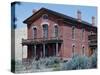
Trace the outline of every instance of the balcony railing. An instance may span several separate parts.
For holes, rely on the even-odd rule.
[[[95,33],[94,35],[90,35],[88,36],[88,40],[97,40],[97,35]]]
[[[58,42],[62,42],[61,38],[55,37],[51,37],[47,38],[41,38],[29,39],[22,39],[22,43],[23,45],[30,44],[37,44],[40,43],[38,44],[43,43],[51,43]]]
[[[89,35],[88,38],[89,42],[88,42],[90,47],[91,47],[97,46],[97,35],[95,34],[93,35]]]

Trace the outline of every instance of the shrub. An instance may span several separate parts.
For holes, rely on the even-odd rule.
[[[12,61],[12,65],[16,64],[15,65],[15,70],[18,72],[22,71],[25,72],[30,71],[31,72],[35,72],[39,70],[40,71],[45,70],[49,68],[51,69],[49,70],[57,70],[55,71],[62,70],[72,70],[81,69],[96,68],[97,66],[97,53],[96,52],[90,57],[78,55],[77,54],[73,56],[71,60],[66,61],[62,61],[59,57],[50,57],[40,58],[39,60],[33,59],[31,59],[31,62],[25,62],[25,64],[23,63],[22,65],[22,61],[17,60],[19,61]]]
[[[59,64],[60,63],[60,59],[57,57],[47,57],[49,58],[44,57],[46,58],[41,58],[38,60],[33,59],[32,64],[31,64],[33,69],[38,69],[51,68],[56,67],[53,65]]]
[[[84,56],[77,55],[75,56],[70,60],[67,62],[63,63],[63,65],[62,69],[65,70],[71,70],[82,69],[86,69],[90,68],[90,61],[88,57]]]
[[[91,60],[91,68],[96,68],[97,66],[97,53],[96,50],[90,58]]]

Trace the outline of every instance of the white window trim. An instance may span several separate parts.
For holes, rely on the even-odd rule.
[[[39,25],[44,26],[42,25],[47,24],[49,27],[50,23],[48,22],[44,22],[46,21],[43,22]]]
[[[59,36],[59,28],[58,24],[54,24],[53,27],[53,36],[55,39],[55,26],[58,26],[58,38]]]
[[[37,29],[37,26],[32,26],[32,29],[35,28]]]
[[[44,15],[48,16],[48,14],[44,14],[42,16],[42,21],[48,21],[48,19],[43,19],[43,17]]]
[[[49,23],[47,22],[43,22],[42,24],[41,22],[42,32],[42,39],[44,35],[43,32],[43,25],[46,24],[48,25],[48,30],[49,32]],[[50,33],[48,33],[48,34],[49,34]]]
[[[49,27],[50,23],[45,21],[40,24],[41,25],[42,33],[41,39],[42,37],[43,39],[43,25],[46,24],[48,25],[48,29],[49,31]]]
[[[59,25],[55,23],[54,26],[58,26]]]

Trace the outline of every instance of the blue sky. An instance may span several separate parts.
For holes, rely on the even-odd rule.
[[[72,17],[76,18],[77,16],[76,17],[77,13],[77,10],[80,10],[82,13],[82,20],[86,21],[90,23],[91,23],[91,17],[94,16],[97,18],[97,8],[96,7],[88,6],[82,6],[70,5],[54,4],[40,3],[34,3],[26,2],[22,2],[21,5],[16,5],[15,8],[16,6],[15,11],[15,16],[16,16],[18,20],[16,21],[17,27],[17,28],[26,27],[26,24],[23,23],[24,20],[33,14],[32,12],[34,8],[35,9],[38,10],[43,7],[46,8],[53,10],[57,12],[59,12]]]

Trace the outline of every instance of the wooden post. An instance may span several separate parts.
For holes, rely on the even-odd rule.
[[[58,43],[56,43],[56,56],[58,56]]]
[[[43,45],[43,55],[45,58],[45,42]]]
[[[34,54],[36,58],[36,45],[34,45]]]

